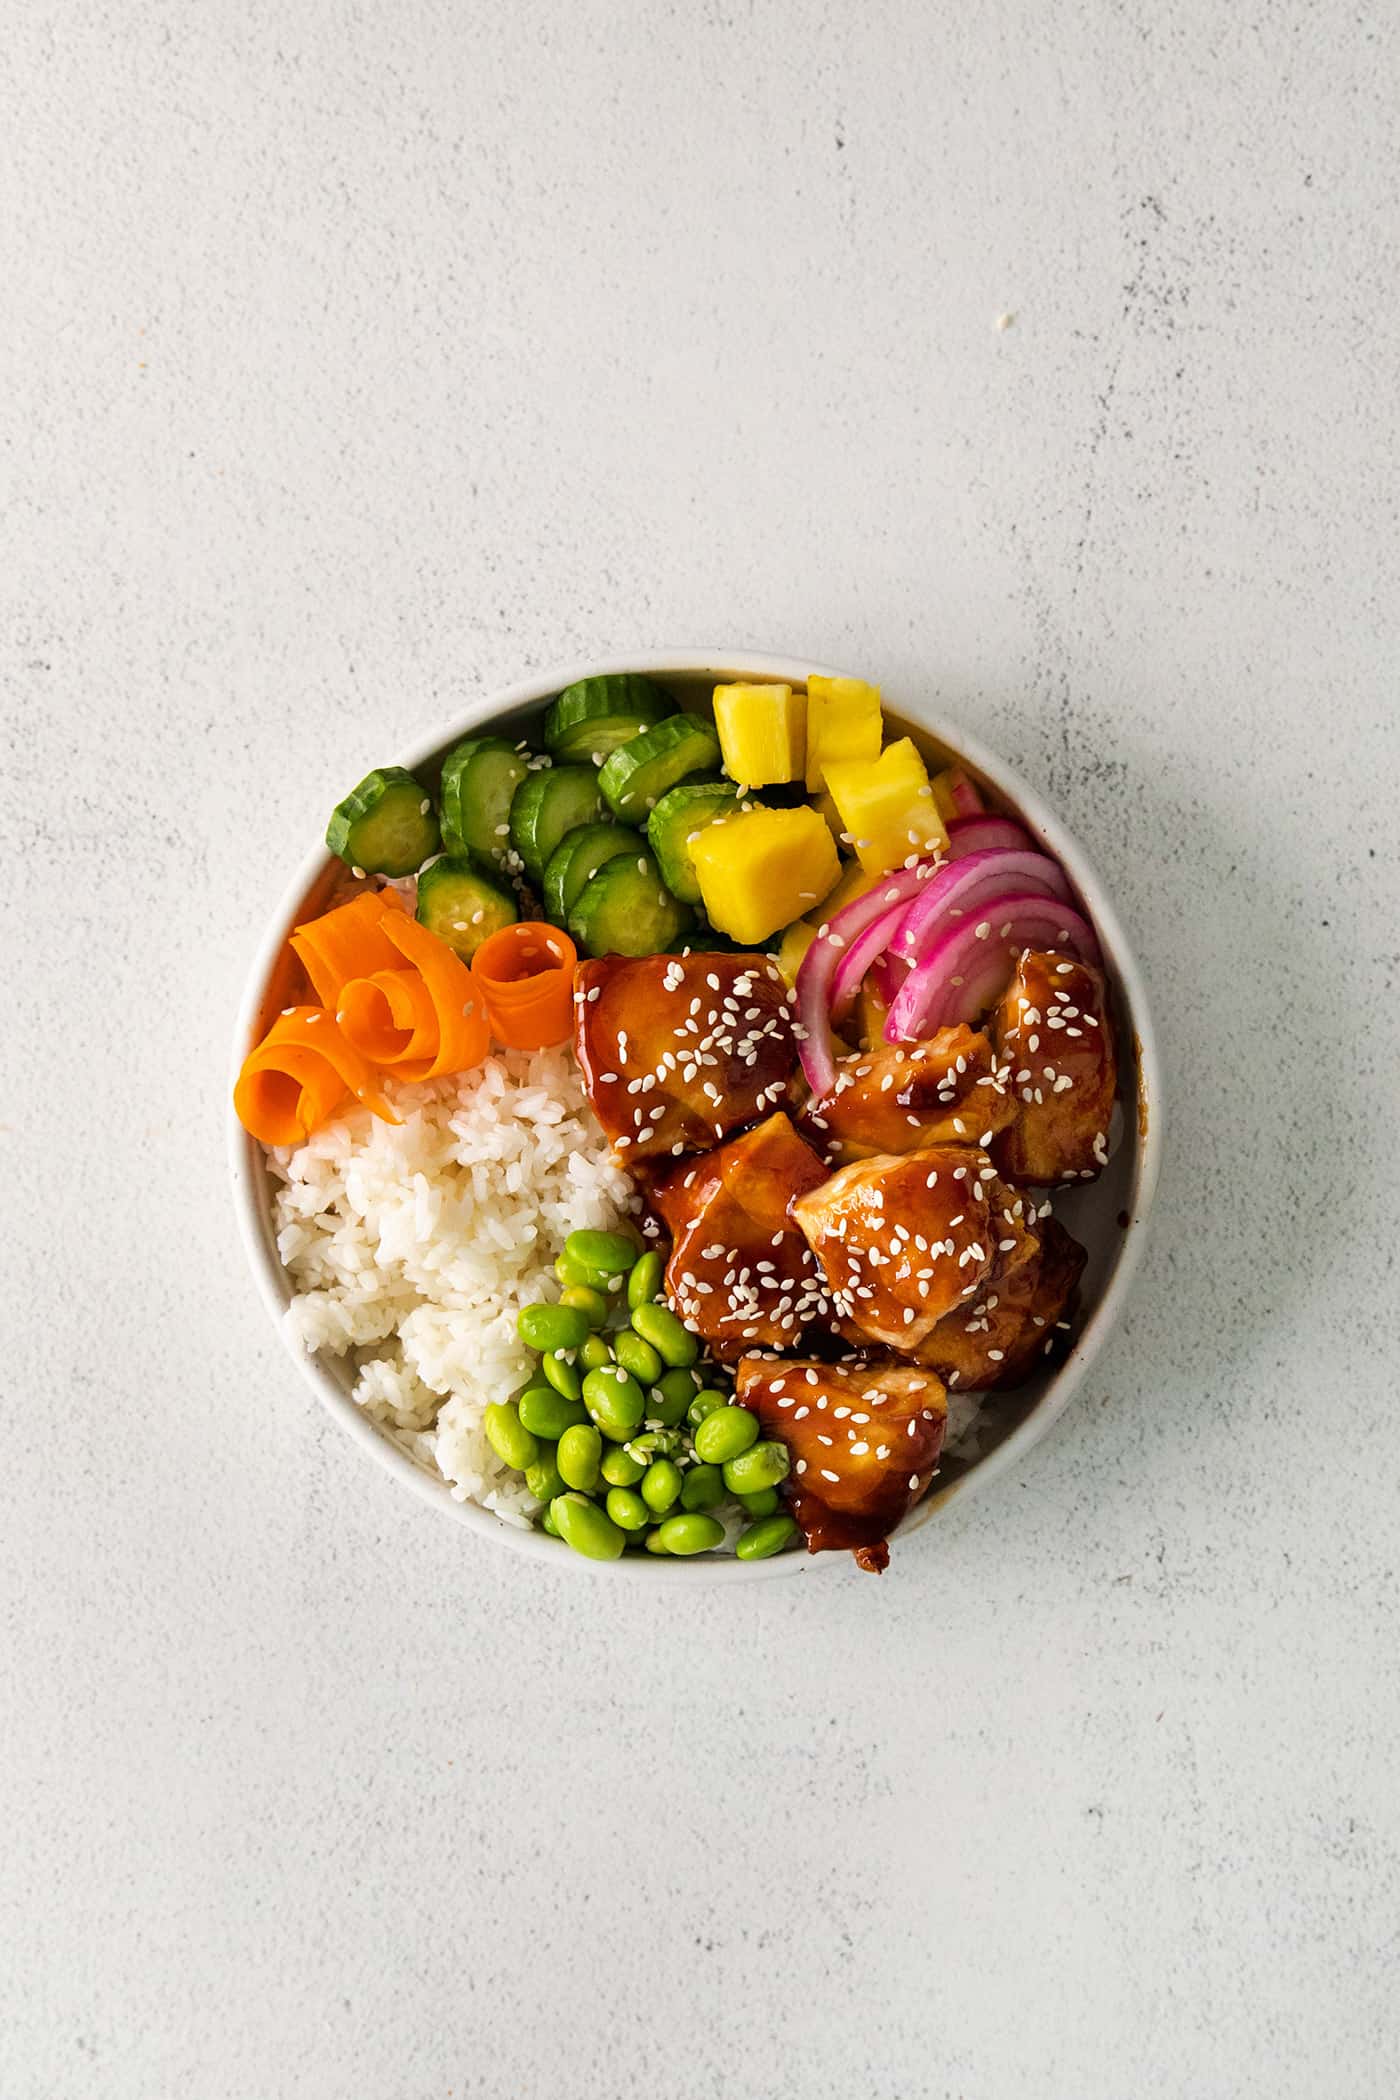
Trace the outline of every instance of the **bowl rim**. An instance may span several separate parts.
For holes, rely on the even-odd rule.
[[[709,1555],[674,1562],[629,1553],[608,1564],[583,1559],[537,1531],[514,1526],[477,1504],[455,1500],[447,1483],[430,1475],[367,1418],[319,1360],[294,1341],[283,1317],[292,1293],[272,1240],[260,1146],[242,1129],[231,1103],[233,1083],[250,1046],[271,974],[307,895],[326,870],[330,857],[322,843],[305,856],[285,888],[254,954],[236,1015],[226,1121],[233,1198],[240,1236],[260,1294],[284,1347],[331,1416],[381,1467],[433,1507],[473,1531],[560,1570],[589,1571],[619,1581],[715,1583],[811,1574],[849,1555],[792,1553],[756,1563]],[[1116,976],[1135,1039],[1138,1097],[1134,1175],[1120,1244],[1102,1292],[1036,1407],[995,1448],[943,1491],[929,1494],[896,1534],[906,1539],[954,1501],[988,1487],[1048,1435],[1082,1384],[1119,1317],[1141,1260],[1160,1170],[1163,1141],[1162,1091],[1156,1037],[1143,974],[1104,885],[1076,839],[1036,791],[978,738],[922,702],[885,691],[886,705],[983,776],[1019,810],[1062,861],[1089,910]],[[731,679],[753,675],[803,684],[812,676],[852,676],[818,661],[729,647],[634,651],[554,665],[474,699],[394,761],[411,770],[490,719],[542,701],[579,679],[630,671],[644,675]]]

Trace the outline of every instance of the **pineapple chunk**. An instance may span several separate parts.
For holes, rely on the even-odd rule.
[[[827,897],[823,899],[818,915],[819,923],[825,923],[846,905],[867,892],[879,879],[879,875],[864,870],[858,861],[843,863],[841,878]]]
[[[757,943],[801,917],[829,894],[839,875],[839,861],[830,832],[817,811],[807,806],[785,809],[757,808],[726,818],[706,829],[690,848],[705,910],[714,926],[745,946]]]
[[[828,792],[822,791],[814,796],[814,805],[823,817],[839,847],[843,828],[839,812],[833,799]]]
[[[826,763],[872,761],[879,756],[882,735],[881,690],[860,680],[813,676],[808,679],[806,758],[806,784],[810,791],[820,789],[825,783]]]
[[[810,907],[812,916],[799,919],[787,928],[776,957],[779,971],[790,986],[794,986],[799,968],[809,948],[823,928],[843,906],[873,887],[880,878],[866,873],[857,862],[844,863],[842,875],[835,886],[821,902]]]
[[[831,764],[827,771],[827,782],[863,868],[873,876],[901,867],[909,857],[947,849],[947,835],[935,803],[923,759],[909,738],[892,743],[874,762]]]
[[[777,966],[788,987],[794,987],[801,964],[808,950],[817,937],[818,928],[807,919],[798,919],[785,932],[776,957]]]
[[[975,795],[979,807],[982,799],[962,768],[954,766],[946,769],[933,776],[931,782],[935,805],[945,822],[969,812],[960,807],[956,792],[960,788]]]
[[[788,685],[738,683],[716,686],[713,697],[716,722],[726,773],[743,788],[791,782],[802,775],[804,766],[806,698]]]

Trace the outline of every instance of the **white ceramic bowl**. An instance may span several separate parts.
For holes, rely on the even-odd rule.
[[[985,1407],[974,1451],[946,1455],[937,1486],[901,1526],[887,1579],[894,1579],[916,1547],[913,1537],[960,1496],[991,1484],[1047,1433],[1078,1389],[1118,1315],[1141,1253],[1162,1150],[1161,1095],[1154,1037],[1141,974],[1102,884],[1075,840],[1033,792],[980,743],[921,704],[886,694],[886,714],[943,763],[958,761],[981,783],[994,803],[1015,813],[1064,867],[1094,921],[1107,962],[1119,1023],[1121,1125],[1109,1167],[1099,1180],[1056,1197],[1056,1211],[1087,1248],[1079,1332],[1064,1362]],[[676,1562],[631,1553],[612,1563],[586,1561],[544,1534],[508,1525],[484,1509],[456,1501],[441,1478],[426,1471],[353,1403],[345,1363],[310,1356],[286,1334],[289,1281],[277,1257],[271,1222],[272,1183],[258,1147],[229,1114],[233,1192],[242,1234],[262,1296],[302,1374],[339,1425],[386,1471],[468,1531],[564,1569],[587,1570],[609,1580],[658,1584],[731,1582],[800,1575],[851,1562],[848,1554],[805,1555],[800,1550],[752,1564],[714,1555]],[[631,655],[559,668],[484,697],[400,759],[410,770],[430,766],[464,735],[489,726],[516,729],[564,686],[581,677],[628,670],[658,675],[677,690],[707,691],[715,681],[751,678],[802,683],[828,666],[749,653],[693,650]],[[319,907],[340,866],[319,845],[301,862],[271,922],[254,963],[234,1035],[233,1074],[276,1008],[274,974],[291,928]]]

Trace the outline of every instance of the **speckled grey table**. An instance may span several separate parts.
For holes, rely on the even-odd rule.
[[[1389,2098],[1400,2088],[1399,1407],[1396,1390],[1397,518],[1395,11],[1208,3],[783,6],[36,3],[11,14],[1,164],[5,384],[0,391],[5,876],[3,1629],[0,2088],[5,2100],[450,2100],[450,2096],[1072,2100]],[[1055,796],[1114,885],[1151,971],[1175,1128],[1155,1242],[1128,1320],[1069,1419],[1006,1488],[919,1538],[879,1584],[852,1571],[654,1612],[477,1546],[377,1475],[315,1409],[254,1302],[225,1201],[222,1120],[229,1021],[258,926],[335,792],[469,695],[569,653],[718,638],[811,654],[938,697]]]

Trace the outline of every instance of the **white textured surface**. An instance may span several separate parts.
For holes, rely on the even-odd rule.
[[[418,2100],[543,2094],[1080,2100],[1099,2095],[1377,2100],[1400,2089],[1400,1603],[1395,1271],[1397,860],[1397,49],[1394,11],[1141,0],[856,7],[133,4],[12,14],[0,163],[6,373],[0,408],[6,886],[3,1615],[0,2088],[5,2100]],[[395,1489],[319,1416],[264,1324],[233,1237],[221,1161],[226,1030],[258,922],[342,787],[470,694],[567,653],[715,637],[814,654],[938,696],[1055,796],[1117,889],[1156,986],[1176,1124],[1157,1237],[1129,1319],[1072,1416],[1011,1488],[918,1539],[881,1584],[847,1571],[652,1613],[480,1548]]]

